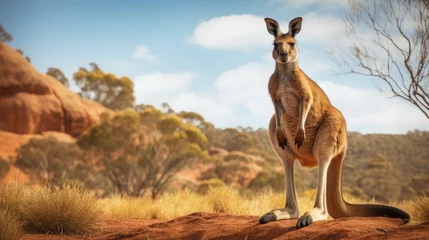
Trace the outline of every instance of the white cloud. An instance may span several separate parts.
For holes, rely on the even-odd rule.
[[[140,76],[134,77],[134,88],[136,99],[136,103],[140,103],[153,104],[158,106],[163,102],[169,102],[174,96],[174,94],[177,94],[187,90],[190,85],[192,80],[196,75],[190,72],[186,72],[170,73],[164,73],[156,72],[147,74]]]
[[[257,48],[268,48],[274,38],[267,32],[265,23],[263,17],[247,14],[245,15],[235,15],[216,17],[198,24],[189,40],[190,42],[204,47],[210,49],[225,49],[234,50],[251,51]],[[331,43],[341,32],[342,26],[342,20],[332,15],[322,15],[315,13],[309,13],[302,16],[304,20],[301,32],[297,37],[298,43],[301,41],[312,43],[321,44]],[[288,22],[293,19],[282,20],[282,19],[277,19],[283,32],[288,32]]]
[[[217,127],[224,126],[231,126],[233,123],[235,127],[241,124],[238,122],[230,122],[233,120],[237,120],[234,115],[233,105],[227,103],[223,101],[221,101],[217,95],[202,93],[189,92],[181,93],[174,98],[170,104],[171,107],[177,111],[192,111],[196,112],[200,114],[207,120],[211,122],[216,124]]]
[[[308,13],[302,16],[303,20],[301,32],[296,36],[298,43],[301,41],[318,44],[329,44],[337,42],[338,38],[342,33],[343,25],[343,21],[339,18],[335,16],[331,15],[322,15],[315,13]],[[333,45],[329,47],[334,47]]]
[[[341,111],[345,117],[349,130],[365,133],[406,133],[408,130],[419,129],[429,130],[429,126],[425,117],[413,106],[399,99],[388,99],[386,96],[375,89],[353,88],[328,81],[324,81],[319,83],[330,99],[333,105]]]
[[[259,116],[269,116],[273,111],[273,107],[269,105],[271,102],[267,89],[269,78],[274,69],[274,63],[261,63],[251,62],[246,65],[226,71],[218,76],[215,80],[214,84],[219,94],[219,98],[226,103],[234,105],[238,108],[246,108],[253,117]]]
[[[318,0],[271,0],[271,5],[280,4],[285,8],[289,8],[287,9],[294,8],[301,8],[316,5],[320,8],[324,9],[349,8],[348,1],[344,0],[326,0],[322,1]]]
[[[255,128],[266,128],[271,117],[275,110],[270,99],[267,88],[269,78],[274,69],[272,60],[264,62],[251,62],[245,65],[225,71],[217,76],[212,84],[215,91],[208,91],[197,92],[192,90],[191,83],[196,74],[185,72],[168,74],[162,73],[153,73],[134,78],[135,88],[138,103],[144,103],[159,106],[163,102],[167,102],[177,111],[185,110],[198,112],[209,121],[220,127],[251,126]],[[429,130],[426,118],[414,107],[398,99],[389,99],[374,88],[359,88],[347,86],[320,78],[315,79],[331,100],[332,104],[342,112],[345,117],[349,131],[358,131],[364,133],[405,133],[410,130],[416,129]],[[313,64],[322,66],[319,71],[323,71],[326,67],[322,60],[312,59],[313,63],[308,63],[309,69]],[[318,70],[313,70],[314,75]]]
[[[138,59],[144,59],[152,61],[156,61],[157,60],[157,56],[151,53],[148,47],[143,45],[140,45],[139,47],[138,45],[134,52],[134,57]]]
[[[257,48],[270,45],[272,41],[272,36],[267,32],[265,23],[263,17],[246,14],[244,15],[235,15],[216,17],[198,24],[189,40],[193,43],[211,49],[227,49],[251,51],[255,46]]]

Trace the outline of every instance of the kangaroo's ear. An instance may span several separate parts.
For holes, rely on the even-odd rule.
[[[265,18],[266,25],[268,32],[276,38],[277,37],[283,34],[280,29],[279,24],[273,19],[269,18]]]
[[[302,18],[300,17],[298,17],[290,21],[289,26],[289,36],[290,34],[293,38],[294,37],[300,32],[301,28]]]

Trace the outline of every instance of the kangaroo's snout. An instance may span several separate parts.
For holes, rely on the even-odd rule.
[[[286,52],[280,51],[279,54],[279,60],[283,62],[287,61],[288,53]]]

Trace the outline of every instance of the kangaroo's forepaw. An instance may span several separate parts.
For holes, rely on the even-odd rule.
[[[305,139],[306,138],[304,129],[300,129],[302,128],[298,129],[295,139],[295,145],[297,145],[298,149],[302,146]]]
[[[317,208],[317,207],[307,212],[302,216],[298,219],[296,227],[298,229],[307,226],[311,225],[313,222],[322,220],[326,220],[328,219],[328,215],[327,212],[320,208]]]
[[[283,130],[278,129],[277,132],[277,140],[280,147],[284,150],[287,146],[288,145],[287,140],[283,132],[281,131]]]

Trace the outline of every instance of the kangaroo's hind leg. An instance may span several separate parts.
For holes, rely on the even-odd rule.
[[[304,215],[299,218],[297,224],[297,228],[305,227],[311,224],[312,222],[322,220],[327,220],[329,215],[328,214],[326,194],[327,194],[327,187],[335,187],[333,186],[327,186],[327,177],[328,169],[332,159],[344,153],[347,144],[345,124],[341,124],[344,118],[333,115],[335,116],[326,116],[321,123],[314,144],[313,152],[314,156],[318,162],[319,167],[318,186],[315,203],[313,209],[304,213]]]
[[[287,152],[280,147],[277,140],[275,119],[274,116],[271,119],[268,130],[269,137],[272,145],[275,151],[282,161],[284,166],[285,175],[286,191],[286,200],[285,207],[283,208],[274,209],[267,213],[262,216],[259,221],[261,224],[273,221],[284,219],[297,219],[299,216],[299,210],[297,204],[295,189],[294,176],[294,161],[296,160],[288,156]]]

